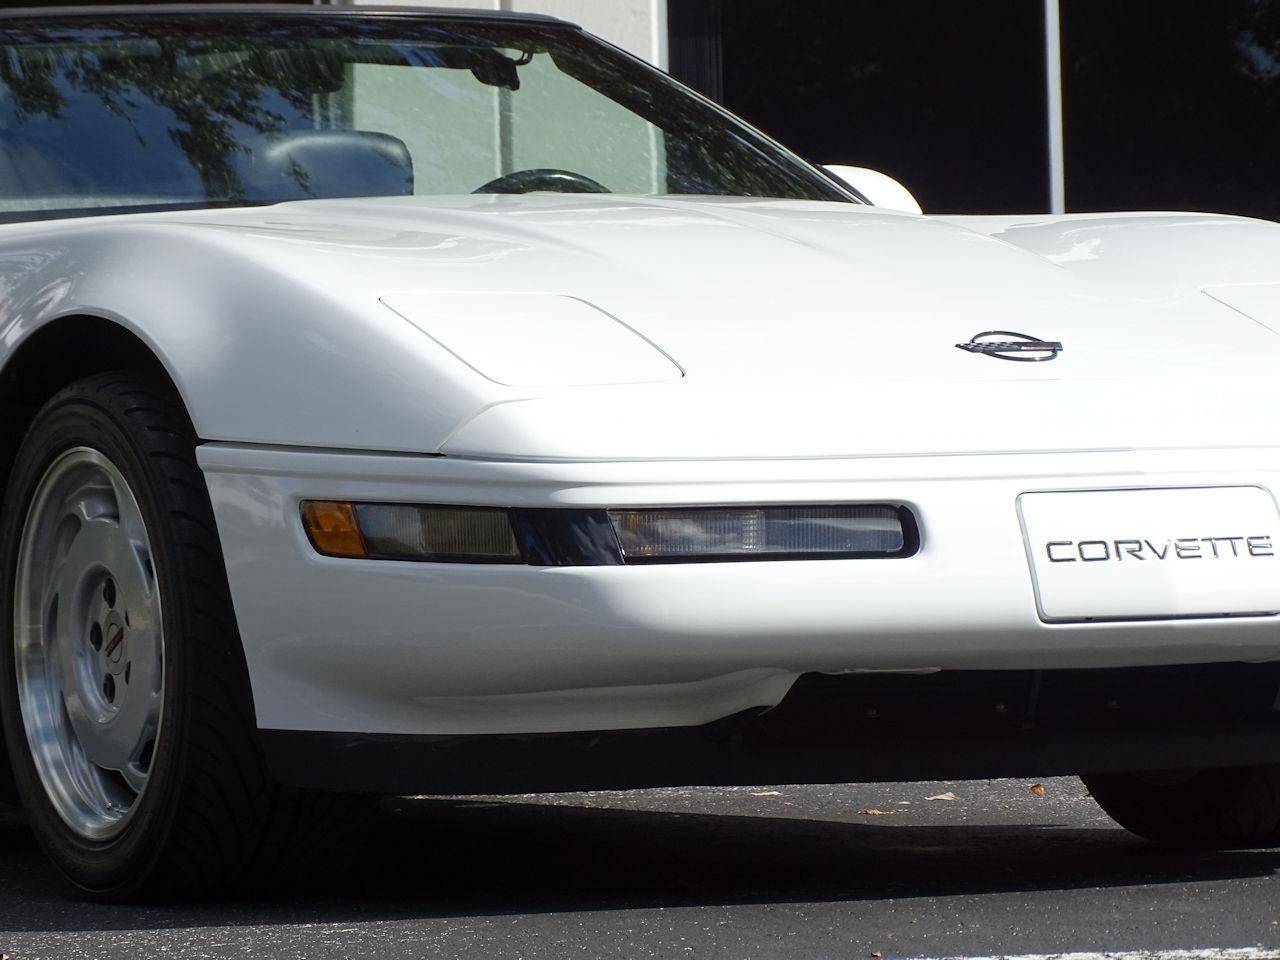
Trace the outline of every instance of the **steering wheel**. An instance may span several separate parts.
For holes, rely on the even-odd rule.
[[[516,171],[497,178],[474,190],[474,194],[522,194],[535,191],[544,191],[564,193],[611,193],[609,189],[597,181],[585,175],[568,170],[551,168],[540,168]]]

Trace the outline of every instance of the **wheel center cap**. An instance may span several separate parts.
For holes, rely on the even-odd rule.
[[[106,624],[103,633],[102,655],[108,667],[113,674],[122,673],[126,660],[127,645],[124,625],[113,617]]]

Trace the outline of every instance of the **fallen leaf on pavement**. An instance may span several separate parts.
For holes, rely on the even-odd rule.
[[[873,958],[881,958],[883,954],[879,951],[874,951],[869,955]]]
[[[750,795],[757,797],[764,797],[781,796],[781,792],[777,791],[766,791],[762,792],[754,792]]]
[[[1031,794],[1037,797],[1045,797],[1045,787],[1041,784],[1037,783],[1030,786],[1030,790]]]
[[[952,792],[949,791],[944,793],[926,797],[925,800],[936,801],[955,801],[957,796]]]
[[[886,811],[873,808],[866,808],[858,811],[859,815],[876,816],[896,815],[898,811]]]

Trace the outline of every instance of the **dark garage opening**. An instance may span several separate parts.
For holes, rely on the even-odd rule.
[[[1005,213],[1042,212],[1050,208],[1045,5],[1038,0],[826,0],[669,0],[671,71],[815,161],[874,167],[905,182],[928,212]],[[1280,150],[1280,0],[1060,0],[1066,203],[1068,212],[1169,209],[1234,213],[1280,220],[1280,196],[1273,173]]]
[[[670,6],[672,70],[812,161],[874,167],[904,182],[928,212],[1026,212],[1046,209],[1048,203],[1043,6],[1028,0],[902,0],[894,3],[824,0],[780,5],[774,0],[673,0]]]

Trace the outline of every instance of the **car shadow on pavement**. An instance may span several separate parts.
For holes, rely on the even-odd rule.
[[[327,841],[270,883],[270,891],[227,902],[115,907],[81,902],[45,862],[22,821],[0,815],[0,932],[264,925],[730,904],[849,901],[1187,882],[1268,876],[1280,869],[1280,850],[1219,853],[1168,851],[1115,829],[1042,824],[893,824],[805,818],[803,810],[784,816],[660,812],[532,802],[416,799],[389,801],[375,818],[341,840]]]

